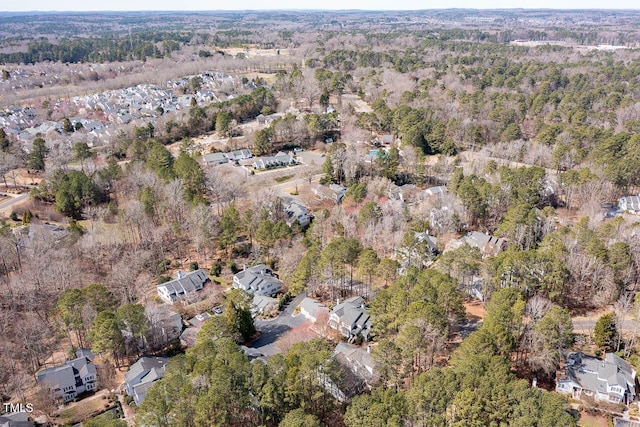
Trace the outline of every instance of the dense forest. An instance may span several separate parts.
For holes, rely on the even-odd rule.
[[[1,113],[8,121],[19,108],[30,108],[29,121],[61,125],[25,141],[21,129],[0,129],[0,172],[4,191],[29,191],[29,198],[3,213],[0,231],[0,335],[6,344],[0,350],[0,393],[4,403],[38,396],[47,423],[61,421],[51,394],[34,383],[34,374],[51,364],[50,355],[87,346],[100,355],[103,386],[115,389],[114,369],[125,369],[142,354],[172,355],[165,377],[154,384],[135,414],[138,424],[152,426],[257,425],[274,426],[486,426],[574,426],[585,415],[617,416],[622,408],[569,399],[553,390],[569,350],[598,356],[611,351],[638,366],[640,248],[637,217],[616,204],[621,197],[639,193],[640,180],[640,59],[635,11],[620,15],[609,11],[426,11],[417,13],[297,12],[152,15],[153,22],[138,14],[60,15],[69,25],[54,26],[57,15],[0,16],[10,27],[0,30],[1,89],[16,105]],[[344,340],[329,329],[282,331],[275,355],[254,358],[249,351],[266,321],[252,316],[252,296],[231,287],[234,273],[257,263],[270,267],[286,285],[276,304],[283,317],[290,298],[310,296],[332,308],[348,297],[363,296],[373,325],[371,335],[350,340],[375,361],[376,378],[348,398],[337,398],[330,385],[349,387],[350,374],[333,354],[336,344]],[[163,321],[170,311],[156,296],[156,285],[170,280],[177,271],[205,268],[212,281],[201,298],[170,306],[185,320],[205,311],[212,314],[189,349],[166,337]],[[187,107],[169,111],[158,107],[125,123],[79,104],[80,97],[109,90],[109,101],[119,93],[142,97],[135,85],[152,82],[176,97],[188,97]],[[265,171],[237,159],[222,165],[206,164],[204,155],[242,149],[265,158],[290,151],[299,165]],[[293,199],[314,216],[309,226],[291,222],[286,210]],[[82,114],[109,127],[97,141],[77,122]],[[494,248],[473,244],[472,233],[483,233],[501,243]],[[345,188],[338,198],[320,197],[328,188]],[[217,71],[226,74],[206,89],[203,82]],[[31,37],[23,31],[29,24],[36,29]]]

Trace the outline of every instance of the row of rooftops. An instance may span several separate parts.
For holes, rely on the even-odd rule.
[[[218,94],[214,91],[220,88],[223,83],[234,82],[239,84],[239,78],[222,73],[214,72],[197,75],[202,79],[202,89],[193,94],[175,95],[173,89],[188,85],[190,76],[174,81],[169,81],[165,84],[166,88],[150,84],[140,84],[136,86],[102,92],[90,95],[73,97],[70,101],[56,101],[54,108],[62,110],[67,103],[78,110],[81,114],[86,115],[93,111],[103,112],[107,121],[121,123],[128,123],[133,120],[156,115],[159,107],[166,112],[177,111],[181,109],[189,108],[193,97],[200,103],[219,101]],[[20,140],[27,142],[32,140],[35,133],[44,133],[54,130],[62,132],[62,120],[55,122],[49,121],[38,123],[35,110],[31,108],[12,107],[0,112],[0,127],[5,129],[8,134],[14,134]],[[106,132],[109,125],[100,121],[81,118],[88,121],[85,125],[87,131],[99,134]],[[229,99],[225,94],[222,100]]]

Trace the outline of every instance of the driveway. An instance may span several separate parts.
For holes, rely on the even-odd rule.
[[[28,198],[29,197],[29,193],[24,193],[26,194],[15,195],[11,194],[7,194],[8,196],[13,197],[13,198],[2,203],[0,203],[0,211]]]
[[[248,346],[257,350],[265,356],[268,357],[281,352],[277,347],[275,343],[283,334],[292,329],[307,323],[307,319],[303,315],[299,314],[294,317],[293,314],[296,308],[305,297],[306,295],[303,293],[291,300],[277,318],[269,320],[262,320],[256,319],[255,324],[256,329],[261,331],[261,336]]]

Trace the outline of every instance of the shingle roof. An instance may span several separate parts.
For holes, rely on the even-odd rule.
[[[158,289],[166,289],[172,300],[175,301],[181,295],[197,291],[202,289],[203,285],[208,279],[208,273],[202,269],[198,269],[183,276],[183,277],[175,279],[157,286]]]
[[[242,287],[250,292],[266,287],[270,283],[275,283],[281,286],[281,283],[279,279],[273,275],[272,271],[263,264],[260,264],[255,266],[245,269],[235,274],[235,278]]]
[[[159,371],[163,373],[168,361],[168,359],[164,357],[159,357],[143,356],[130,366],[129,370],[125,375],[125,382],[129,383],[145,372],[155,370],[155,374],[149,376],[148,374],[143,377],[139,383],[148,382],[154,376],[156,380]]]
[[[364,306],[365,302],[363,298],[358,296],[347,299],[342,303],[335,306],[332,314],[335,314],[339,318],[341,323],[350,326],[352,335],[357,335],[361,333],[366,337],[368,336],[371,326],[370,317],[367,308]]]

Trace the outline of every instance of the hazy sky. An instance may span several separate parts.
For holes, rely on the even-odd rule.
[[[403,10],[450,8],[530,8],[581,9],[589,8],[600,9],[640,9],[640,3],[636,0],[612,0],[604,2],[600,0],[457,0],[432,2],[415,0],[312,0],[233,0],[229,1],[201,0],[0,0],[0,11],[85,11],[108,10],[118,11],[133,10],[206,10],[287,9],[326,9]]]

